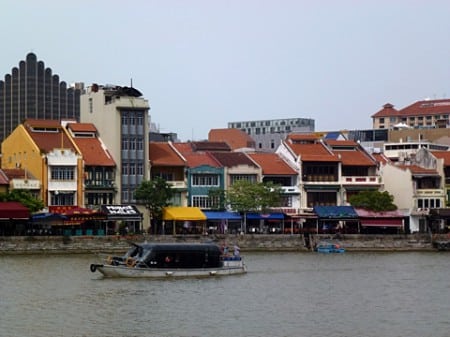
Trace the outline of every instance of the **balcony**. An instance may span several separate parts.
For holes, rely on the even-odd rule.
[[[167,181],[168,184],[174,189],[185,190],[187,189],[187,185],[185,181]]]
[[[281,189],[283,194],[299,194],[300,192],[300,190],[298,186],[282,186]]]
[[[417,189],[415,192],[414,196],[418,198],[441,198],[446,196],[444,189]]]
[[[344,185],[370,185],[377,186],[381,184],[382,180],[380,176],[342,176],[341,180],[341,184]]]

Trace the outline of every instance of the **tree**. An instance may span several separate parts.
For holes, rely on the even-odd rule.
[[[241,180],[234,183],[227,192],[227,199],[228,203],[232,209],[241,213],[244,213],[244,231],[246,226],[246,218],[245,213],[250,212],[266,212],[271,207],[277,207],[280,205],[281,197],[281,187],[272,183],[273,182],[265,183],[260,182],[258,183],[253,183],[245,180]]]
[[[173,195],[173,191],[170,184],[169,184],[163,179],[159,177],[155,177],[154,179],[150,180],[146,180],[142,181],[138,187],[135,192],[135,199],[140,203],[144,205],[149,212],[149,216],[151,221],[162,218],[163,208],[170,205],[170,201]]]
[[[382,192],[375,190],[366,190],[354,195],[349,198],[349,203],[354,207],[361,208],[374,211],[389,211],[396,210],[397,206],[393,203],[394,197],[386,191]]]
[[[224,210],[226,207],[226,194],[224,189],[218,188],[212,188],[208,190],[208,197],[210,200],[210,205],[211,209],[218,210]]]
[[[30,191],[24,190],[12,190],[11,192],[5,193],[0,194],[0,201],[14,201],[19,202],[30,210],[31,214],[32,213],[42,210],[45,206],[43,201],[39,199],[32,195]]]

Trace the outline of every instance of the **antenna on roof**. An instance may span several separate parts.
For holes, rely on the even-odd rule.
[[[130,86],[132,89],[133,85],[133,81],[131,77],[130,79]]]

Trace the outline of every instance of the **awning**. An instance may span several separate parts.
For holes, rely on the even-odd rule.
[[[187,221],[191,221],[206,220],[207,218],[205,214],[197,207],[165,207],[163,210],[163,220]]]
[[[19,202],[0,202],[0,220],[20,219],[24,220],[25,219],[29,219],[30,217],[30,213],[29,209]]]
[[[349,206],[314,206],[313,211],[317,214],[319,218],[334,219],[340,220],[347,219],[357,219],[358,215],[355,211],[353,207]]]
[[[106,218],[109,220],[115,220],[134,221],[138,221],[142,220],[142,215],[137,208],[133,205],[101,205],[101,211],[106,214]]]
[[[394,218],[390,219],[386,218],[384,219],[378,218],[380,219],[373,218],[375,219],[361,219],[361,226],[366,227],[402,227],[403,225],[403,220],[401,219],[396,219]]]
[[[209,220],[241,220],[242,218],[240,214],[236,212],[232,212],[222,211],[223,212],[217,211],[203,211],[208,221]]]
[[[252,220],[283,220],[284,218],[284,213],[247,213],[246,216],[247,219]]]
[[[54,222],[61,221],[66,219],[68,218],[64,215],[55,213],[45,212],[43,213],[37,213],[32,215],[31,217],[31,221],[37,223],[43,222],[41,223]]]

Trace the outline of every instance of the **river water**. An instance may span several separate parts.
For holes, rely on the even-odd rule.
[[[243,254],[249,269],[247,274],[220,278],[167,280],[106,279],[89,271],[89,264],[96,260],[94,255],[4,256],[0,257],[0,336],[183,336],[210,336],[219,337],[256,336],[284,337],[291,336],[359,336],[389,336],[427,337],[450,336],[450,254],[434,252],[382,253],[349,253],[332,255],[312,253],[248,253]]]

